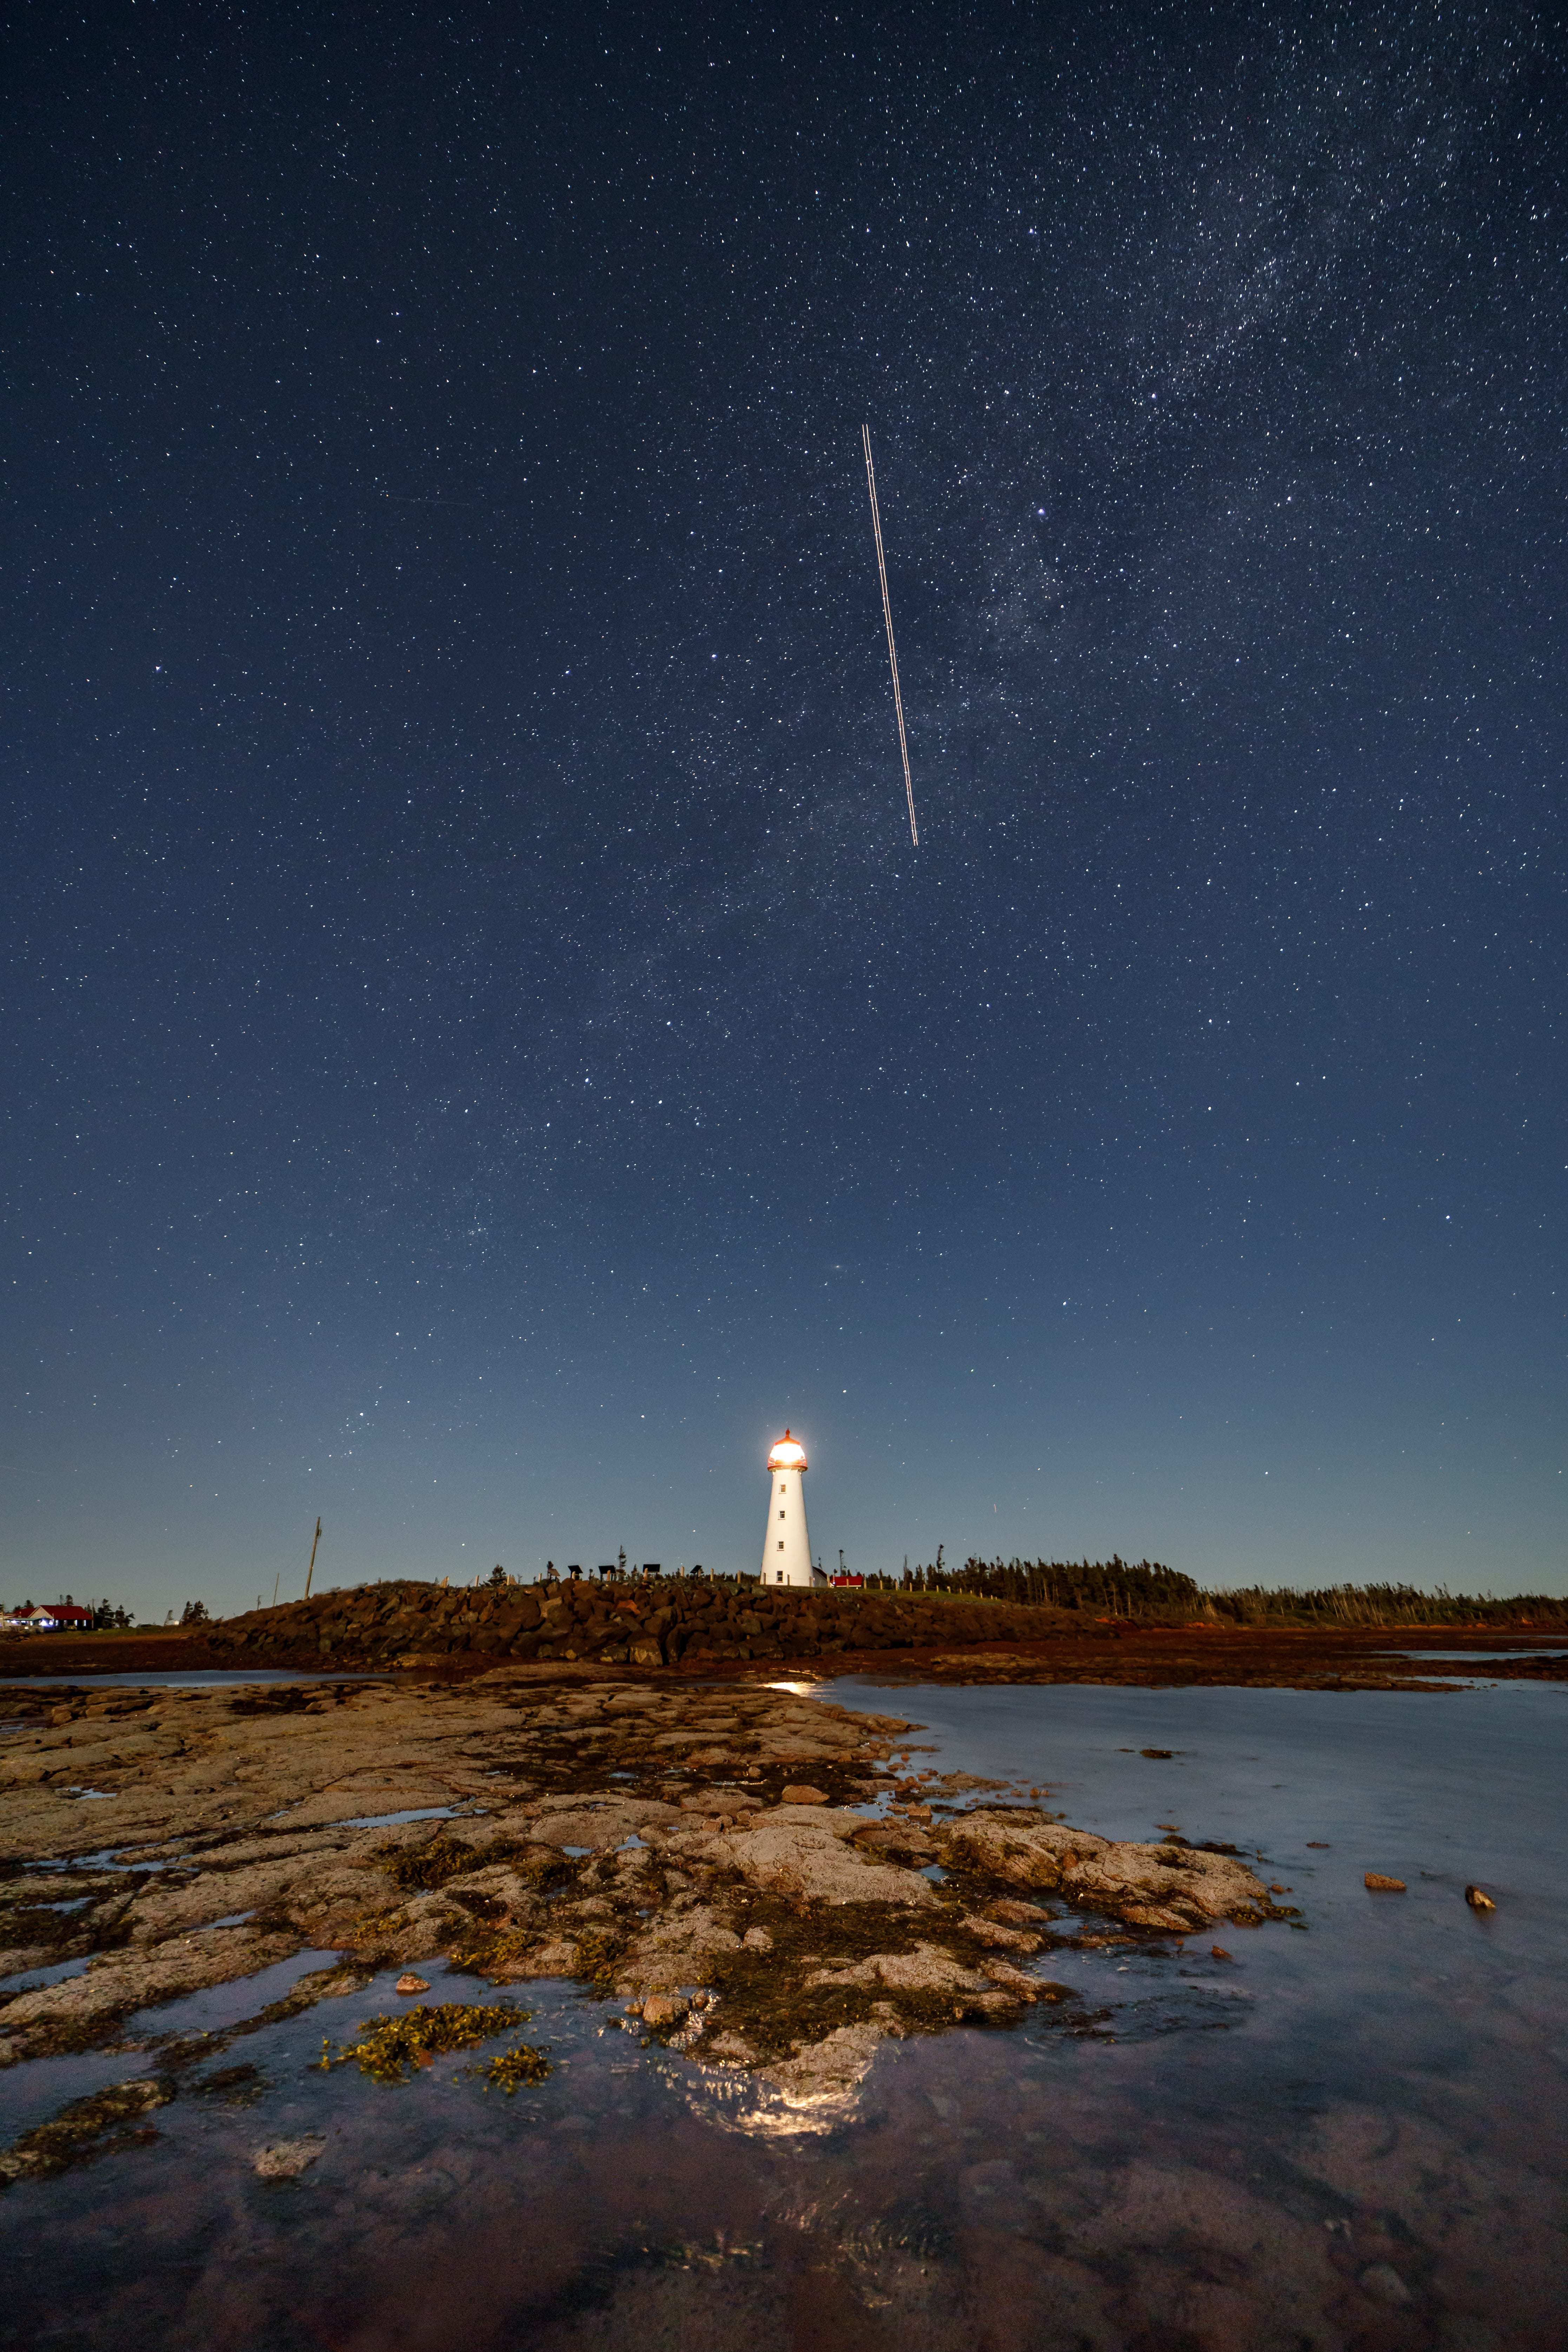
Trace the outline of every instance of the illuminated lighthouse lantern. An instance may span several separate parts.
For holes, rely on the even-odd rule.
[[[762,1568],[762,1582],[768,1586],[810,1587],[814,1581],[802,1483],[807,1465],[805,1451],[786,1429],[784,1438],[773,1445],[766,1460],[773,1482]]]

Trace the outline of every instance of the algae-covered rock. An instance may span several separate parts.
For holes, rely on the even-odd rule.
[[[666,1990],[707,1980],[719,1958],[741,1949],[741,1939],[733,1928],[707,1904],[688,1898],[673,1903],[629,1944],[620,1961],[619,1989],[633,1993]]]
[[[259,2178],[270,2180],[292,2180],[298,2179],[319,2159],[326,2145],[325,2138],[318,2135],[305,2135],[298,2137],[273,2142],[256,2151],[252,2160],[253,2169]]]
[[[179,1937],[165,1944],[104,1954],[82,1974],[20,1995],[3,2011],[5,2032],[18,2055],[84,2045],[94,2032],[130,2013],[217,1984],[249,1976],[300,1951],[302,1938],[291,1931],[258,1934],[238,1927],[221,1936]]]
[[[54,2119],[27,2132],[0,2154],[0,2187],[22,2180],[42,2179],[157,2137],[143,2119],[173,2096],[169,2084],[153,2078],[139,2078],[112,2086],[68,2104]]]

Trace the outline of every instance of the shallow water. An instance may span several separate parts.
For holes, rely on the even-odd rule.
[[[885,2048],[849,2120],[784,2134],[764,2104],[616,2031],[614,2011],[559,1985],[517,1989],[557,2069],[543,2087],[506,2100],[446,2058],[397,2089],[311,2063],[391,1996],[391,1979],[235,2042],[213,2067],[256,2066],[254,2105],[187,2095],[156,2115],[157,2141],[0,2200],[0,2342],[79,2350],[334,2347],[345,2352],[589,2352],[589,2347],[691,2352],[946,2352],[1060,2346],[1102,2352],[1538,2352],[1560,2348],[1568,2029],[1562,2000],[1568,1881],[1559,1800],[1568,1758],[1568,1699],[1553,1685],[1427,1694],[1075,1688],[898,1689],[858,1682],[827,1695],[922,1720],[913,1763],[1031,1780],[1069,1821],[1112,1835],[1150,1837],[1163,1824],[1242,1847],[1303,1911],[1305,1933],[1285,1927],[1043,1955],[1044,1969],[1083,1996],[1012,2032],[966,2031]],[[42,2104],[20,2067],[5,2080],[5,2105],[39,2111],[153,2061],[56,2060]],[[256,2148],[310,2130],[325,2138],[321,2162],[292,2185],[256,2178]],[[489,1998],[475,1982],[427,1968],[432,2000]],[[1368,1868],[1405,1878],[1406,1896],[1368,1895]],[[1475,1879],[1500,1906],[1478,1916],[1461,1898]],[[168,2031],[174,2006],[137,2022]]]
[[[279,1684],[352,1683],[387,1679],[384,1675],[363,1673],[254,1668],[249,1670],[221,1670],[174,1672],[88,1672],[73,1675],[61,1673],[6,1676],[0,1680],[0,1705],[7,1687],[32,1689],[59,1685],[84,1689],[118,1686],[193,1689]]]
[[[10,1993],[34,1990],[68,1979],[85,1972],[89,1963],[86,1957],[40,1966],[0,1979],[0,1993]]]
[[[1458,1660],[1479,1662],[1507,1660],[1531,1660],[1542,1658],[1562,1658],[1564,1647],[1560,1643],[1551,1648],[1519,1648],[1479,1650],[1427,1649],[1407,1649],[1401,1654],[1413,1660]]]

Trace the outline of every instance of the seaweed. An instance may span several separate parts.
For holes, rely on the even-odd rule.
[[[625,1951],[625,1937],[616,1928],[605,1927],[573,1932],[575,1949],[574,1976],[587,1981],[594,1991],[603,1997],[613,1991],[615,1976]]]
[[[452,1922],[454,1931],[443,1946],[450,1965],[460,1973],[488,1976],[524,1959],[539,1941],[535,1928]]]
[[[434,1889],[477,1866],[476,1850],[470,1843],[440,1831],[426,1843],[411,1850],[396,1843],[379,1848],[375,1858],[383,1863],[395,1885],[404,1893]]]
[[[509,2098],[521,2087],[534,2086],[543,2082],[552,2071],[546,2051],[542,2047],[521,2043],[508,2051],[495,2054],[482,2064],[464,2070],[470,2078],[480,2080],[486,2089],[500,2089]]]
[[[804,1978],[827,1967],[848,1969],[875,1956],[912,1951],[921,1943],[931,1944],[962,1965],[977,1966],[994,1956],[966,1929],[956,1905],[910,1912],[871,1903],[825,1905],[747,1892],[732,1906],[737,1929],[764,1928],[771,1941],[764,1949],[742,1948],[717,1956],[710,1967],[710,1980],[725,2003],[725,2023],[742,2034],[762,2059],[776,2058],[842,2027],[877,2017],[907,2034],[946,2031],[962,2019],[984,2024],[1012,2021],[981,2003],[984,1995],[946,1989],[921,1990],[874,1982],[805,1983]],[[1046,1998],[1061,1999],[1061,1990],[1053,1987]]]
[[[246,2106],[254,2104],[267,2088],[266,2079],[256,2066],[247,2063],[221,2069],[188,2085],[191,2095],[216,2098],[227,2106]]]
[[[578,1874],[578,1859],[552,1849],[546,1852],[529,1854],[516,1865],[518,1877],[538,1892],[555,1891],[574,1880]]]
[[[159,2135],[140,2119],[174,2096],[171,2085],[156,2078],[142,2078],[113,2086],[68,2104],[49,2122],[27,2131],[0,2155],[0,2189],[18,2180],[47,2178],[115,2152],[155,2140]]]
[[[487,2005],[450,2003],[422,2005],[362,2021],[358,2040],[340,2046],[335,2053],[324,2037],[320,2071],[353,2063],[370,2079],[388,2085],[405,2082],[414,2068],[428,2064],[435,2056],[471,2047],[500,2034],[520,2030],[532,2014],[508,2001]]]

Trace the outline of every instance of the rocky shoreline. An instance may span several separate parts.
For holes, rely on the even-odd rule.
[[[781,2098],[806,2104],[850,2096],[883,2038],[972,2022],[1007,2025],[1041,2002],[1079,2023],[1074,1998],[1037,1971],[1083,1908],[1118,1937],[1169,1936],[1292,1916],[1236,1855],[1185,1843],[1120,1844],[1062,1825],[1033,1790],[912,1769],[911,1725],[750,1682],[594,1680],[555,1667],[507,1664],[459,1684],[327,1684],[26,1695],[32,1719],[5,1742],[6,1858],[0,1885],[0,1979],[72,1964],[78,1971],[0,1999],[0,2064],[69,2051],[123,2048],[147,2053],[165,2095],[247,2031],[369,1980],[384,1967],[440,1959],[495,1987],[563,1976],[616,2002],[629,2030],[761,2079]],[[230,2028],[184,2040],[155,2032],[157,2005],[313,1952],[336,1957]]]
[[[885,1680],[1281,1687],[1346,1690],[1452,1688],[1472,1654],[1489,1679],[1568,1680],[1568,1639],[1552,1630],[1479,1628],[1247,1627],[1215,1622],[1098,1618],[1086,1612],[874,1589],[772,1594],[724,1580],[670,1579],[637,1582],[452,1588],[437,1583],[380,1583],[187,1628],[116,1633],[0,1636],[0,1683],[14,1686],[41,1674],[276,1669],[468,1679],[504,1662],[573,1672],[710,1678],[799,1664],[811,1673],[872,1673]],[[1439,1667],[1421,1655],[1431,1648],[1454,1656]]]

